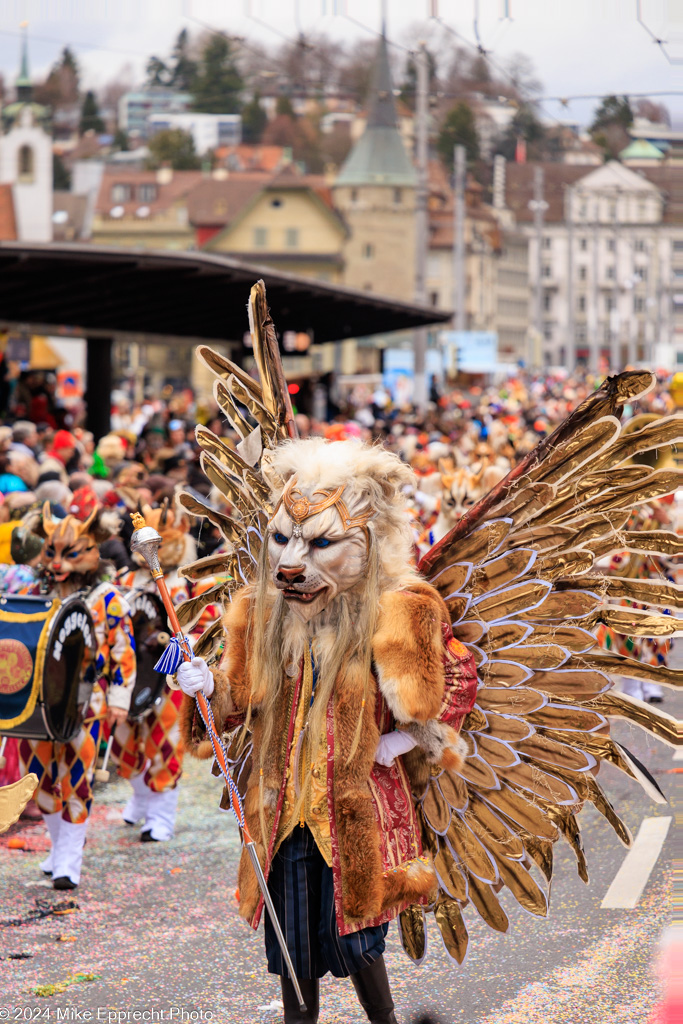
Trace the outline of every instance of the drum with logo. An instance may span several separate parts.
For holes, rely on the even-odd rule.
[[[96,642],[92,616],[82,597],[77,594],[63,601],[40,597],[8,596],[0,597],[0,735],[66,742],[78,732],[92,693]]]
[[[136,680],[132,695],[129,716],[134,719],[141,717],[161,696],[166,678],[165,674],[157,672],[154,668],[169,641],[168,623],[163,604],[158,594],[142,590],[131,590],[126,593],[126,601],[130,607],[136,647]]]

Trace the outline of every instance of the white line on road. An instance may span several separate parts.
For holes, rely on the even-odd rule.
[[[673,756],[673,760],[683,760],[683,747],[678,747],[675,751]]]
[[[643,820],[633,845],[612,882],[601,904],[601,909],[618,909],[635,908],[659,856],[672,821],[672,817],[648,817]]]

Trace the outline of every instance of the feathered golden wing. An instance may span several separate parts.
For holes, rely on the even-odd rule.
[[[627,550],[678,554],[682,541],[670,532],[630,533],[623,528],[634,506],[676,490],[683,474],[623,464],[634,455],[683,440],[682,417],[663,417],[628,435],[621,433],[621,407],[648,392],[654,384],[654,375],[634,371],[610,379],[427,553],[419,567],[442,595],[451,613],[454,635],[473,652],[480,680],[475,706],[465,720],[462,732],[468,754],[460,773],[434,769],[424,791],[415,794],[424,843],[434,857],[441,890],[433,910],[448,954],[462,963],[469,937],[461,910],[469,904],[496,930],[507,931],[508,920],[497,894],[506,886],[526,911],[545,916],[553,867],[553,845],[562,835],[574,850],[581,879],[588,879],[577,814],[586,802],[592,802],[627,846],[632,838],[595,778],[606,760],[639,781],[656,801],[665,801],[647,770],[608,733],[610,718],[626,719],[674,746],[683,743],[680,724],[669,715],[613,689],[612,675],[653,680],[667,686],[680,687],[683,673],[602,652],[592,632],[601,621],[628,635],[667,636],[683,626],[675,611],[682,606],[681,588],[671,583],[603,577],[594,564],[608,552]],[[414,905],[400,915],[400,931],[405,951],[418,962],[425,953],[424,909]],[[626,597],[648,607],[638,613],[618,603]],[[548,885],[544,888],[531,873],[535,864]]]
[[[277,443],[296,434],[291,402],[282,371],[275,331],[267,306],[264,282],[260,281],[250,290],[249,321],[255,357],[260,376],[260,384],[228,359],[206,346],[199,346],[197,356],[215,377],[213,391],[216,402],[241,440],[235,448],[204,426],[196,427],[196,439],[202,451],[200,461],[204,473],[229,507],[229,514],[219,510],[195,492],[181,491],[177,501],[190,516],[208,520],[216,527],[224,540],[223,551],[185,566],[178,573],[195,582],[217,575],[223,582],[178,606],[180,624],[186,628],[196,621],[206,605],[224,602],[233,591],[254,579],[264,539],[264,528],[272,509],[269,502],[270,489],[264,476],[269,452]],[[221,627],[215,623],[201,637],[195,646],[196,653],[208,658],[220,642]],[[247,419],[243,410],[248,412],[253,422]]]

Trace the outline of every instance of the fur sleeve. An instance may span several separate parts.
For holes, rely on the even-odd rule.
[[[417,583],[409,590],[383,593],[381,600],[378,627],[373,640],[373,656],[379,687],[397,723],[404,724],[415,722],[423,724],[438,717],[444,697],[445,679],[443,652],[442,622],[448,622],[447,610],[436,590],[427,583]]]
[[[249,701],[250,688],[247,669],[247,629],[250,600],[250,590],[245,588],[235,594],[223,618],[223,624],[226,635],[224,653],[219,664],[213,671],[215,689],[210,702],[218,729],[233,728],[246,712]],[[181,730],[185,747],[192,755],[207,759],[212,753],[211,743],[206,736],[203,723],[197,711],[194,699],[185,695],[181,709]]]

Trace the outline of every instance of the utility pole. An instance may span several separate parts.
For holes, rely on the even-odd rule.
[[[455,311],[455,327],[457,331],[465,331],[467,326],[466,315],[465,260],[465,194],[466,172],[466,151],[464,146],[457,144],[454,148],[454,285]]]
[[[594,215],[592,249],[592,275],[591,288],[590,349],[591,353],[589,369],[594,373],[598,373],[600,366],[600,358],[601,348],[599,334],[599,213],[599,207],[597,201],[593,204]]]
[[[614,248],[614,275],[612,293],[612,308],[610,316],[610,341],[609,345],[610,359],[610,372],[614,373],[623,368],[621,364],[621,322],[619,306],[620,293],[619,286],[619,190],[617,189],[615,195],[612,214],[613,230],[612,241]]]
[[[534,173],[534,197],[528,206],[533,211],[536,252],[536,266],[533,311],[533,327],[535,338],[539,343],[543,336],[542,322],[543,318],[542,304],[543,288],[543,255],[542,251],[543,241],[544,215],[547,205],[544,199],[544,172],[542,166],[536,165]],[[536,361],[532,344],[532,350],[529,354],[529,365],[533,366]]]
[[[574,205],[572,188],[568,186],[565,192],[565,218],[567,225],[567,266],[566,293],[567,309],[565,354],[564,365],[573,369],[577,367],[576,346],[576,337],[574,279]]]
[[[426,284],[428,245],[428,196],[429,192],[428,169],[428,107],[429,67],[427,50],[425,42],[420,42],[416,56],[417,76],[416,111],[416,137],[417,175],[415,235],[416,249],[415,300],[422,305],[427,304],[427,288]],[[427,405],[428,395],[426,369],[427,330],[423,328],[415,331],[414,338],[414,405],[422,411]]]

